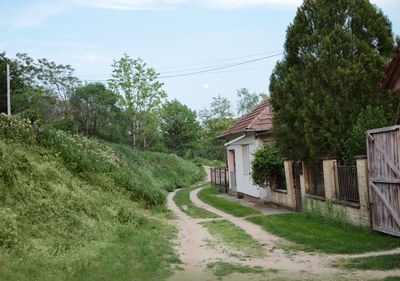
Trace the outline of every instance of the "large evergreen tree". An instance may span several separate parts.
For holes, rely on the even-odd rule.
[[[281,155],[295,159],[317,159],[323,157],[340,157],[342,153],[342,140],[355,122],[360,111],[368,105],[385,107],[390,103],[397,103],[394,96],[378,89],[377,85],[392,54],[394,43],[390,22],[380,9],[366,0],[306,0],[298,10],[293,23],[288,27],[285,45],[285,52],[283,60],[278,62],[270,79],[271,102],[274,110],[274,132]]]

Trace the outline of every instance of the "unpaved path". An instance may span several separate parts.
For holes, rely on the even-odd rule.
[[[281,248],[288,248],[288,242],[265,231],[260,227],[242,218],[235,217],[212,207],[198,199],[197,194],[201,188],[192,191],[190,197],[193,203],[198,206],[214,213],[242,228],[264,247],[266,256],[262,258],[244,258],[239,255],[230,255],[238,252],[218,243],[199,222],[207,221],[212,219],[194,219],[189,217],[176,206],[172,199],[176,192],[170,193],[168,197],[168,206],[175,214],[177,218],[176,222],[179,229],[178,242],[176,249],[183,263],[181,266],[184,270],[177,270],[169,280],[173,281],[206,280],[218,280],[207,267],[208,263],[220,260],[233,263],[252,266],[261,266],[267,270],[273,269],[273,272],[262,274],[234,274],[227,276],[221,280],[269,280],[273,279],[294,280],[360,280],[379,279],[389,276],[400,276],[400,270],[384,271],[349,271],[338,268],[332,266],[332,262],[341,257],[365,256],[371,254],[353,255],[331,255],[298,251],[286,251]],[[400,253],[399,248],[386,253]]]

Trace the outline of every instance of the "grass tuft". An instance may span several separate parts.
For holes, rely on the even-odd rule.
[[[214,196],[221,193],[210,187],[201,190],[198,194],[199,199],[208,204],[220,210],[230,214],[234,216],[239,217],[257,214],[261,214],[261,212],[257,210],[243,206],[237,203]]]
[[[265,271],[262,267],[258,266],[252,267],[245,265],[236,264],[220,261],[219,261],[207,264],[207,267],[215,270],[214,272],[215,276],[222,277],[227,276],[234,273],[264,273]]]
[[[201,224],[207,227],[210,233],[214,236],[221,242],[225,244],[238,251],[240,251],[252,257],[261,257],[265,255],[265,251],[260,243],[255,240],[241,228],[230,222],[226,220],[214,220],[216,221],[202,222]]]
[[[196,187],[185,188],[177,191],[175,194],[173,199],[176,204],[180,209],[182,211],[188,215],[193,218],[218,218],[219,216],[215,214],[204,209],[198,207],[194,205],[192,201],[191,202],[189,193],[195,189],[199,188],[199,186],[194,186]]]

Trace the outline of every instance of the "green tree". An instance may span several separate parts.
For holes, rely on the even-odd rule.
[[[237,112],[238,116],[242,116],[246,114],[250,111],[258,104],[264,99],[267,97],[265,94],[262,94],[250,93],[248,89],[246,88],[242,88],[239,90],[237,90],[237,99],[238,97],[237,105]]]
[[[116,132],[119,126],[119,120],[115,118],[118,116],[120,110],[117,106],[119,96],[106,88],[102,83],[91,83],[77,88],[76,88],[70,97],[70,103],[72,108],[72,112],[75,121],[78,125],[78,131],[89,137],[90,136],[96,136],[100,138],[107,139],[111,131]]]
[[[149,135],[150,136],[148,128],[154,125],[154,115],[160,107],[161,103],[166,97],[166,93],[162,88],[163,84],[157,80],[159,75],[153,68],[147,68],[145,63],[139,58],[135,59],[130,58],[126,53],[120,60],[114,60],[113,65],[112,77],[108,82],[109,86],[113,91],[122,93],[122,103],[129,117],[131,124],[132,145],[136,150],[138,135],[140,132],[144,150],[146,148]]]
[[[396,100],[394,96],[377,89],[377,83],[382,76],[393,50],[393,38],[390,21],[378,8],[366,0],[355,1],[351,0],[305,0],[299,9],[293,22],[287,29],[284,58],[276,66],[270,79],[270,90],[274,116],[273,120],[275,137],[282,156],[294,159],[317,159],[321,157],[337,157],[342,155],[342,140],[355,122],[360,111],[368,105],[385,107]]]
[[[226,152],[224,146],[224,140],[217,139],[216,137],[224,131],[228,129],[233,124],[235,120],[233,117],[230,101],[226,98],[219,95],[217,97],[213,97],[209,109],[204,109],[199,112],[199,116],[201,121],[202,128],[201,132],[200,145],[201,157],[215,160],[216,159],[220,160],[225,162],[226,158]]]
[[[198,141],[200,126],[197,120],[196,121],[197,116],[196,112],[191,110],[185,105],[181,104],[178,100],[175,99],[165,103],[162,108],[161,122],[160,127],[163,138],[163,142],[168,149],[180,156],[184,156],[186,151],[193,148],[196,142]]]
[[[373,108],[372,106],[368,105],[365,109],[361,111],[352,129],[348,131],[346,137],[343,142],[344,151],[343,152],[345,159],[353,159],[354,156],[366,154],[366,138],[365,133],[367,130],[389,126],[394,124],[395,116],[395,112],[394,108],[385,112],[382,106]]]

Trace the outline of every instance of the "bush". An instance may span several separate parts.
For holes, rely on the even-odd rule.
[[[256,150],[253,154],[254,158],[251,163],[252,167],[252,175],[253,183],[257,185],[262,187],[266,187],[278,178],[282,178],[282,175],[284,175],[284,167],[283,162],[276,148],[267,144],[263,146]],[[278,185],[280,186],[283,184],[279,181]]]
[[[383,107],[377,107],[373,108],[372,106],[368,105],[365,109],[361,111],[354,125],[351,130],[349,130],[345,139],[343,142],[343,155],[345,159],[353,159],[354,156],[366,154],[366,140],[365,133],[367,130],[389,126],[394,124],[395,113],[392,106],[389,107],[386,114]]]

